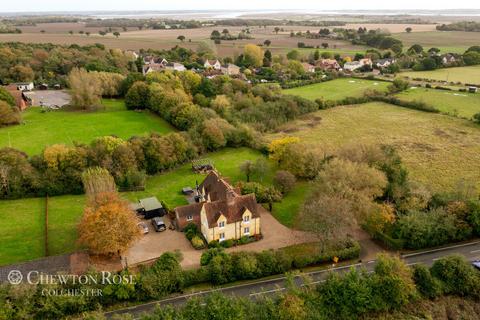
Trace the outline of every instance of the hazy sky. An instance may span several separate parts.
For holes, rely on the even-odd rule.
[[[343,0],[339,1],[325,0],[244,0],[237,1],[229,0],[117,0],[24,0],[18,1],[0,0],[0,12],[51,11],[82,11],[105,10],[190,10],[229,9],[233,10],[246,9],[252,10],[271,9],[307,9],[314,10],[377,9],[440,9],[469,8],[480,9],[480,1],[476,0],[403,0],[399,1],[377,0]]]

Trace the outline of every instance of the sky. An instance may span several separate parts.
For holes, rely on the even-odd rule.
[[[275,9],[282,10],[288,9],[321,10],[357,10],[364,9],[368,10],[377,9],[430,9],[434,10],[441,9],[463,9],[467,8],[480,9],[480,0],[407,0],[397,1],[375,0],[343,0],[339,1],[325,0],[245,0],[238,1],[228,0],[115,0],[24,0],[18,1],[0,0],[0,12],[25,12],[48,11],[89,11],[156,10],[210,10],[214,9],[225,10],[259,10],[266,9],[271,10]]]

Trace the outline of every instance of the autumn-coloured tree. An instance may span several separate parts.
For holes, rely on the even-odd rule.
[[[16,107],[14,107],[10,106],[7,102],[3,101],[0,100],[0,127],[6,125],[4,126],[8,125],[19,124],[21,120],[21,116],[20,113]]]
[[[82,69],[74,68],[68,76],[68,83],[71,90],[72,105],[79,107],[85,110],[94,109],[101,105],[101,101],[100,100],[102,92],[101,84],[99,80],[95,75],[89,74],[86,70]]]
[[[95,198],[98,194],[111,193],[116,191],[116,187],[114,179],[111,175],[106,169],[99,167],[92,167],[94,168],[89,168],[83,172],[82,176],[82,180],[84,187],[85,192],[88,198],[91,199]]]
[[[245,64],[249,66],[258,67],[262,66],[264,54],[262,49],[258,46],[254,44],[246,44],[244,48],[244,56]]]
[[[118,193],[109,192],[107,193],[98,194],[95,198],[90,200],[84,211],[84,214],[78,227],[79,237],[79,244],[87,247],[92,253],[102,255],[114,255],[123,253],[127,249],[142,235],[137,225],[138,219],[135,214],[130,208],[128,202],[119,198]]]

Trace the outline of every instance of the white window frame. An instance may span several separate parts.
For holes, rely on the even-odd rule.
[[[250,228],[248,227],[244,227],[244,231],[243,229],[244,233],[244,235],[250,235]]]
[[[244,216],[243,221],[245,223],[249,223],[250,221],[250,216],[248,215],[246,216]]]
[[[225,240],[225,233],[223,232],[219,234],[219,242],[221,242]]]
[[[193,216],[192,215],[188,215],[187,217],[187,221],[192,221],[193,220]]]
[[[225,227],[225,221],[222,221],[218,223],[218,228],[220,228],[221,229]]]

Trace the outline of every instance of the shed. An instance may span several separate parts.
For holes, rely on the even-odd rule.
[[[468,91],[471,93],[476,93],[478,89],[478,88],[474,86],[470,86],[469,88],[468,86]]]
[[[154,217],[159,217],[163,216],[167,213],[166,212],[162,205],[156,197],[149,197],[151,198],[142,199],[138,202],[143,209],[143,214],[145,218],[146,219],[150,219]]]

